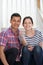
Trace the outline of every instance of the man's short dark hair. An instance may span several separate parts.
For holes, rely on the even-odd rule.
[[[21,20],[21,15],[18,13],[13,13],[11,16],[11,21],[14,16],[16,17],[20,17]]]

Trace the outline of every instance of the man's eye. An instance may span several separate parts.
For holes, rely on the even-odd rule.
[[[15,21],[14,19],[13,21]]]
[[[19,22],[21,21],[16,21]]]

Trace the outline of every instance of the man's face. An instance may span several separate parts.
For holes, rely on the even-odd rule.
[[[20,17],[17,17],[15,16],[10,20],[11,26],[13,29],[18,29],[19,26],[21,21]]]

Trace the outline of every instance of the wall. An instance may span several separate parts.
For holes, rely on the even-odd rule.
[[[35,25],[33,26],[36,27],[36,19],[37,7],[37,0],[0,0],[0,30],[1,32],[1,28],[6,28],[10,26],[10,22],[8,21],[10,21],[10,17],[12,13],[16,12],[21,14],[22,18],[22,19],[26,16],[31,16],[33,19]],[[20,28],[22,28],[22,24],[21,22]]]

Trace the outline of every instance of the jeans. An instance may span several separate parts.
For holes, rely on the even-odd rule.
[[[22,65],[30,65],[30,62],[33,55],[36,65],[42,65],[42,48],[39,46],[35,46],[33,50],[34,51],[29,51],[27,47],[25,47],[27,46],[23,47],[22,52]]]
[[[43,63],[43,49],[42,51],[42,65]]]
[[[5,54],[6,58],[8,63],[10,64],[8,65],[14,65],[14,63],[16,59],[18,53],[18,49],[16,48],[12,48],[7,50],[6,49]],[[3,64],[0,59],[0,65],[4,65]]]

